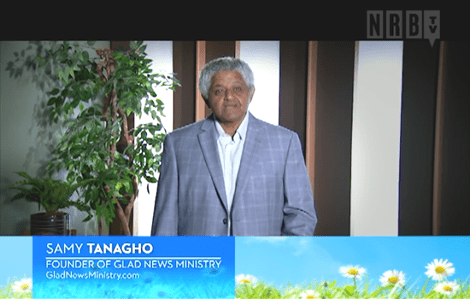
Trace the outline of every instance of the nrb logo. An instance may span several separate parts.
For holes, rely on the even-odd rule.
[[[377,10],[367,11],[367,38],[370,39],[425,39],[429,39],[432,47],[435,40],[440,38],[440,10],[405,11],[405,16],[403,19],[403,11],[385,11]]]

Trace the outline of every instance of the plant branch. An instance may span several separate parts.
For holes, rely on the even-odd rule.
[[[135,177],[133,177],[133,183],[134,193],[131,195],[129,204],[126,207],[125,214],[127,219],[131,218],[130,217],[130,214],[132,210],[133,205],[137,196],[138,189],[137,178]]]
[[[124,230],[124,234],[129,236],[130,235],[131,235],[129,227],[129,218],[127,217],[126,216],[123,210],[119,200],[118,201],[116,205],[117,207],[117,214],[122,224],[122,229]],[[115,198],[117,197],[112,196]]]

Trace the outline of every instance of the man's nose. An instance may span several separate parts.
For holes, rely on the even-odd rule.
[[[234,94],[232,90],[230,89],[226,89],[225,94],[225,99],[232,99],[234,96]]]

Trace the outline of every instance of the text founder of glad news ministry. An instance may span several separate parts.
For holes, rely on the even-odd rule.
[[[207,118],[173,131],[166,136],[158,185],[151,234],[156,235],[223,235],[246,236],[277,236],[286,235],[313,236],[317,221],[312,191],[298,135],[294,132],[282,127],[269,124],[256,118],[247,110],[255,91],[253,72],[247,64],[241,60],[229,57],[221,57],[213,60],[206,64],[199,74],[199,88],[206,103],[212,112]]]

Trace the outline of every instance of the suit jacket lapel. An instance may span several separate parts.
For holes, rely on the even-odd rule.
[[[218,138],[217,131],[215,127],[214,120],[212,116],[208,116],[203,122],[202,120],[201,131],[198,135],[199,142],[205,161],[214,184],[220,199],[227,211],[227,201],[224,181],[222,169],[218,152],[217,139]]]
[[[257,119],[250,113],[249,116],[249,120],[245,143],[238,173],[236,187],[234,197],[234,201],[243,189],[247,182],[250,174],[256,167],[256,161],[258,161],[258,155],[259,149],[262,145],[262,141],[263,135],[259,124],[259,120]]]

